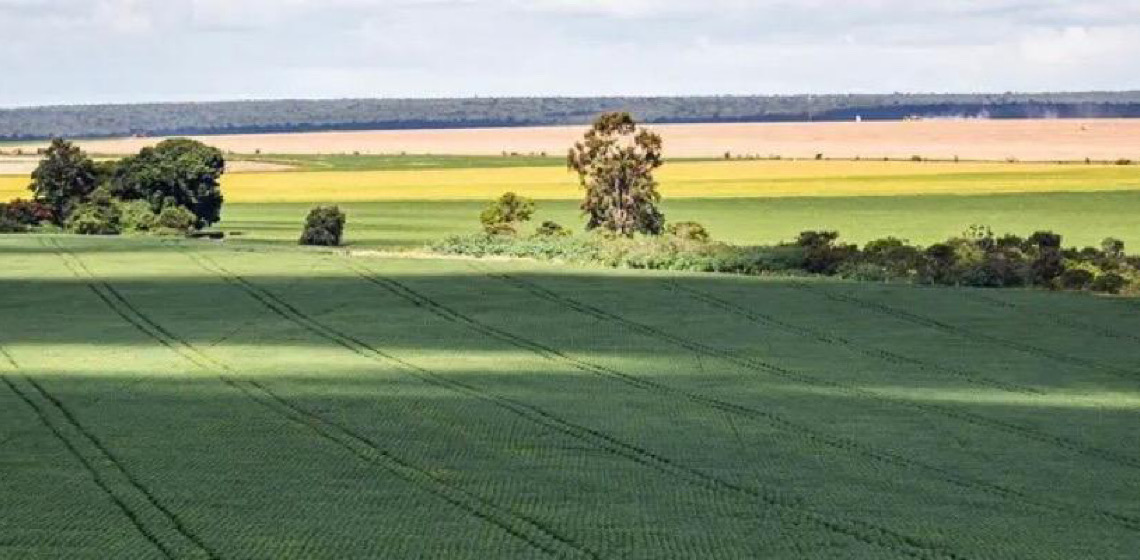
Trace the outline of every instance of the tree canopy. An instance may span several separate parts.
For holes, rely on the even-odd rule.
[[[587,229],[601,228],[620,235],[630,236],[635,233],[660,234],[664,226],[664,217],[656,206],[660,199],[653,171],[662,165],[662,140],[659,135],[640,127],[629,113],[617,112],[600,115],[582,141],[575,144],[568,154],[568,167],[577,173],[586,193],[581,207],[588,217]]]
[[[98,187],[99,179],[95,163],[78,147],[63,139],[57,138],[52,140],[37,168],[32,172],[32,182],[28,187],[34,194],[35,199],[51,208],[54,221],[60,224],[64,223],[73,209],[89,196]]]
[[[223,198],[220,187],[220,178],[224,172],[225,164],[222,151],[193,140],[181,138],[163,141],[152,148],[144,148],[139,154],[125,158],[116,166],[110,181],[110,192],[122,200],[147,200],[156,214],[160,214],[167,206],[178,206],[186,208],[197,217],[199,228],[219,221]]]

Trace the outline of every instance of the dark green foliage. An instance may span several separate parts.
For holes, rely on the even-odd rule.
[[[640,127],[628,112],[604,113],[596,119],[592,127],[570,151],[567,159],[568,167],[577,173],[586,195],[581,208],[588,218],[586,229],[591,230],[599,228],[612,233],[628,237],[636,233],[647,234],[660,234],[664,226],[664,217],[657,208],[660,198],[653,172],[663,164],[661,136]]]
[[[32,181],[29,187],[35,199],[51,208],[54,221],[58,224],[64,223],[74,207],[80,204],[98,187],[99,181],[96,165],[83,151],[73,144],[60,138],[55,138],[43,154],[43,158],[32,174]]]
[[[122,232],[121,213],[118,202],[114,198],[102,191],[98,191],[90,196],[88,201],[76,206],[68,218],[66,225],[67,230],[73,233],[88,235],[115,235]]]
[[[1101,249],[1106,256],[1111,259],[1121,259],[1125,257],[1125,243],[1121,240],[1110,237],[1103,240],[1101,244]]]
[[[33,200],[15,199],[5,204],[0,204],[0,215],[4,215],[8,219],[15,223],[25,226],[37,226],[43,223],[52,221],[54,214],[51,208],[45,204]]]
[[[562,97],[498,98],[292,100],[45,107],[12,109],[0,113],[0,138],[45,138],[52,135],[83,136],[126,136],[141,132],[155,136],[329,130],[405,129],[568,124],[587,124],[593,116],[604,112],[625,111],[641,115],[646,122],[743,122],[851,120],[860,114],[865,120],[880,119],[899,120],[909,116],[951,116],[987,114],[997,118],[1059,117],[1140,117],[1140,92],[1106,92],[969,94],[858,94],[751,96],[613,97],[574,98]]]
[[[830,231],[807,231],[801,232],[795,244],[804,250],[802,269],[810,273],[829,275],[835,274],[842,263],[858,252],[857,246],[836,243],[839,236],[838,232]]]
[[[892,237],[867,242],[862,253],[862,261],[880,268],[888,278],[909,278],[916,275],[923,263],[923,255],[920,249],[909,244],[904,240]]]
[[[545,259],[623,267],[756,274],[772,273],[836,275],[864,281],[910,280],[928,284],[985,287],[1037,286],[1053,289],[1078,290],[1090,289],[1108,293],[1123,293],[1140,289],[1140,257],[1109,258],[1105,252],[1090,248],[1079,251],[1060,249],[1060,236],[1042,231],[1025,240],[1011,235],[996,238],[988,228],[974,226],[960,236],[923,248],[892,237],[869,242],[861,251],[857,246],[840,243],[837,231],[803,231],[794,242],[773,246],[739,246],[671,235],[627,238],[598,235],[570,237],[537,236],[525,240],[493,235],[453,236],[431,247],[441,253],[481,256],[493,255]]]
[[[512,235],[517,233],[517,225],[530,220],[535,210],[535,204],[531,199],[519,196],[512,192],[507,192],[488,205],[480,215],[480,221],[486,233],[497,235]]]
[[[536,230],[534,235],[537,237],[560,237],[569,236],[571,232],[559,224],[549,220],[543,222]]]
[[[1,211],[0,212],[0,233],[22,233],[27,231],[28,227],[16,221]],[[4,206],[1,203],[0,206]]]
[[[134,200],[132,201],[119,201],[119,206],[121,227],[124,232],[146,232],[151,231],[157,227],[157,217],[152,211],[149,203],[143,200]]]
[[[668,234],[674,237],[685,240],[704,242],[710,241],[711,237],[708,231],[702,224],[692,221],[684,221],[670,224],[666,230]]]
[[[312,209],[306,219],[304,229],[299,241],[300,245],[325,246],[337,246],[341,244],[343,232],[346,221],[346,215],[336,206],[319,206]]]
[[[146,200],[155,213],[160,213],[168,206],[179,206],[189,209],[196,217],[196,227],[203,227],[219,221],[223,199],[219,182],[225,167],[224,158],[220,150],[190,139],[170,139],[162,142],[152,148],[145,148],[138,154],[121,160],[114,169],[110,184],[113,195],[124,200]]]
[[[1093,282],[1095,277],[1093,273],[1083,269],[1068,269],[1057,278],[1057,285],[1058,289],[1067,290],[1081,290],[1088,289]]]
[[[1091,284],[1090,289],[1097,292],[1112,294],[1119,294],[1125,287],[1129,285],[1129,281],[1119,274],[1110,272],[1099,275]]]
[[[161,230],[174,233],[187,233],[196,228],[198,221],[197,217],[187,209],[183,207],[174,205],[164,207],[155,220],[155,226]]]

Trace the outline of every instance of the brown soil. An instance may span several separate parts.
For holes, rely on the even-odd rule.
[[[820,154],[828,158],[909,158],[913,156],[936,159],[1017,160],[1027,161],[1084,160],[1113,161],[1119,159],[1140,160],[1140,119],[1105,119],[1101,120],[935,120],[903,122],[656,125],[652,127],[664,136],[667,155],[674,157],[721,157],[725,154],[809,158]],[[199,139],[224,150],[239,153],[307,154],[312,153],[395,153],[492,155],[507,152],[561,155],[581,134],[584,127],[533,127],[529,128],[337,132],[252,135],[207,136]],[[116,154],[133,152],[159,140],[152,137],[81,142],[92,153]]]

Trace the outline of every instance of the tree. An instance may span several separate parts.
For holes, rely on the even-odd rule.
[[[527,198],[519,196],[512,192],[507,192],[488,205],[480,215],[480,220],[485,231],[489,234],[516,234],[516,225],[529,220],[535,211],[535,205],[533,201]]]
[[[99,186],[95,163],[81,150],[72,143],[60,138],[52,140],[36,170],[32,174],[32,182],[28,187],[34,194],[35,199],[51,208],[54,222],[58,224],[64,224],[72,210],[84,201]]]
[[[171,139],[162,142],[152,148],[145,148],[136,155],[124,159],[112,170],[111,189],[112,194],[124,200],[145,200],[149,202],[154,213],[160,215],[166,206],[180,206],[192,212],[197,218],[197,228],[212,224],[219,220],[223,198],[220,188],[220,178],[224,171],[225,164],[223,155],[220,150],[190,139]]]
[[[1049,231],[1039,231],[1032,234],[1025,242],[1025,250],[1032,258],[1030,265],[1030,280],[1034,285],[1045,286],[1053,286],[1053,281],[1065,271],[1065,266],[1062,251],[1062,236]]]
[[[653,171],[662,165],[662,140],[659,135],[638,126],[629,113],[617,112],[600,115],[582,141],[576,143],[568,155],[568,167],[579,175],[579,180],[587,193],[581,207],[589,218],[587,229],[601,228],[620,235],[631,236],[635,233],[660,234],[664,226],[664,217],[656,206],[660,199]]]
[[[319,206],[312,209],[307,217],[303,232],[299,241],[300,245],[331,246],[340,246],[347,216],[336,206],[325,207]]]
[[[66,222],[66,227],[70,232],[86,235],[116,235],[122,232],[121,215],[121,210],[115,199],[108,194],[103,188],[93,192],[88,201],[76,206]]]

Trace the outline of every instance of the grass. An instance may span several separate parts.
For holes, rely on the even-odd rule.
[[[744,244],[774,243],[792,238],[801,231],[811,229],[836,229],[849,241],[861,242],[892,235],[927,244],[958,234],[971,224],[987,224],[999,232],[1016,232],[1023,235],[1046,228],[1064,234],[1067,245],[1098,245],[1103,238],[1115,235],[1134,248],[1140,245],[1140,192],[1110,192],[961,196],[834,197],[719,199],[666,199],[663,209],[670,221],[694,220],[705,224],[717,239]],[[452,234],[469,233],[478,229],[478,215],[486,201],[393,201],[342,204],[348,215],[347,242],[355,246],[418,247]],[[242,232],[243,238],[294,244],[310,204],[286,204],[229,204],[223,210],[222,230]],[[575,201],[540,201],[532,226],[548,219],[579,230],[584,222]]]
[[[997,292],[573,269],[531,263],[359,258],[246,244],[0,235],[0,524],[0,557],[439,558],[1132,558],[1140,542],[1140,457],[1134,444],[1138,411],[1135,301],[1039,292]]]

